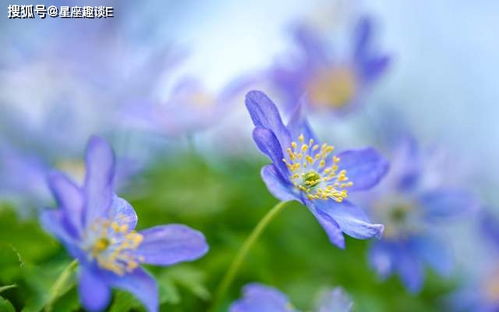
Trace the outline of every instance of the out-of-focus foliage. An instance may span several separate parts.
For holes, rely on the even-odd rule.
[[[261,163],[244,159],[227,158],[222,166],[210,166],[200,157],[193,155],[181,155],[171,161],[158,163],[147,171],[135,187],[131,201],[139,216],[141,228],[167,223],[186,223],[205,234],[210,245],[210,252],[200,260],[168,268],[148,267],[157,279],[160,286],[161,311],[202,311],[207,308],[213,291],[242,242],[258,221],[276,201],[267,191],[258,173]],[[273,222],[250,254],[241,272],[224,303],[224,309],[234,300],[239,297],[242,286],[253,281],[274,285],[290,296],[298,309],[309,309],[315,295],[327,286],[342,285],[353,297],[356,311],[441,311],[440,298],[454,289],[455,283],[452,279],[445,281],[431,274],[421,295],[410,295],[395,277],[381,283],[367,264],[366,252],[369,242],[347,239],[347,251],[332,247],[323,231],[306,208],[296,203],[286,208],[280,217]],[[7,307],[6,299],[19,311],[27,303],[27,311],[36,311],[36,307],[47,300],[48,291],[65,266],[71,261],[62,247],[39,227],[36,222],[17,219],[11,207],[2,205],[0,221],[1,245],[0,285],[17,285],[2,291],[3,303]],[[142,306],[130,294],[116,290],[109,311],[128,311],[132,308],[140,310]],[[74,283],[53,305],[54,311],[78,311],[79,307],[76,289]],[[128,194],[119,194],[126,198]]]

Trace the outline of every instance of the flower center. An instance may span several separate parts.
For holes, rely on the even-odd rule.
[[[499,302],[499,267],[497,267],[491,272],[489,274],[484,282],[483,289],[484,294],[486,299],[491,302],[495,303]]]
[[[308,84],[308,91],[313,103],[317,104],[317,105],[339,109],[349,104],[355,95],[357,84],[355,73],[349,67],[342,67],[322,71]]]
[[[78,160],[70,159],[64,159],[57,162],[56,165],[57,168],[66,173],[70,176],[75,180],[82,183],[84,181],[85,173],[85,165],[82,161]]]
[[[315,187],[318,183],[319,185],[321,177],[317,172],[313,171],[307,172],[309,173],[304,174],[304,183],[310,187]]]
[[[405,222],[408,216],[409,211],[412,207],[401,205],[392,208],[389,217],[392,222],[400,224]]]
[[[412,200],[401,195],[385,195],[384,197],[374,203],[373,210],[378,220],[385,225],[384,233],[384,237],[388,239],[400,239],[420,232],[424,230],[424,220],[421,212],[418,208],[418,204]]]
[[[92,250],[92,254],[99,254],[103,251],[107,249],[107,248],[111,243],[109,239],[105,238],[99,238],[95,243]]]
[[[190,94],[189,103],[191,103],[195,108],[202,109],[207,109],[212,107],[215,102],[215,98],[210,94],[206,92],[198,91],[199,92],[194,92],[191,96]]]
[[[134,252],[143,240],[143,236],[135,231],[131,231],[126,224],[120,224],[117,222],[104,219],[97,219],[90,227],[85,234],[84,245],[83,249],[86,251],[91,259],[95,259],[98,265],[102,268],[112,271],[118,275],[122,275],[133,270],[138,267],[140,262],[143,262],[143,258],[135,254]]]
[[[306,144],[303,134],[298,137],[299,144],[293,141],[287,150],[288,158],[283,160],[291,172],[291,180],[297,189],[305,193],[308,199],[312,200],[317,199],[332,199],[338,202],[342,202],[348,195],[346,188],[352,186],[354,182],[348,181],[345,170],[338,171],[339,158],[335,156],[329,157],[335,147],[325,144],[315,144],[312,138]]]

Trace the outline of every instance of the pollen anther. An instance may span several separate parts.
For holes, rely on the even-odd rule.
[[[288,157],[283,160],[288,168],[291,172],[290,178],[297,189],[305,193],[307,198],[311,200],[319,199],[323,200],[332,199],[338,202],[342,202],[348,195],[346,188],[353,186],[353,182],[348,180],[347,171],[343,169],[339,171],[339,166],[340,158],[336,156],[329,157],[334,150],[333,146],[326,144],[319,145],[312,139],[305,143],[305,138],[302,133],[298,138],[300,145],[299,150],[298,145],[295,141],[291,142],[290,147],[286,149]]]
[[[134,253],[143,240],[143,236],[135,231],[130,231],[127,224],[121,224],[115,221],[111,221],[104,219],[98,219],[90,226],[89,230],[86,234],[86,245],[83,249],[87,250],[90,258],[94,259],[101,268],[109,270],[119,275],[122,275],[133,270],[138,267],[141,262],[143,262],[143,258]]]

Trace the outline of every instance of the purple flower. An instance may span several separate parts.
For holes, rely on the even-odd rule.
[[[498,263],[499,255],[499,219],[494,215],[489,212],[485,212],[481,217],[481,234],[484,234],[479,238],[485,238],[485,246],[486,254],[478,257],[478,264],[475,260],[472,265],[476,266],[474,274],[468,277],[465,284],[449,298],[449,303],[454,311],[466,311],[489,312],[499,311],[499,267]]]
[[[207,128],[220,121],[221,116],[227,115],[227,112],[238,97],[251,82],[253,78],[239,78],[230,83],[217,94],[211,93],[202,85],[200,81],[191,77],[185,77],[178,82],[174,87],[168,99],[165,103],[150,102],[138,102],[127,107],[124,116],[136,126],[150,131],[169,136],[174,136],[189,135],[193,133]]]
[[[352,47],[347,56],[341,58],[331,57],[332,53],[328,51],[326,43],[314,31],[303,24],[295,27],[293,34],[296,43],[301,53],[295,56],[285,64],[278,64],[271,72],[271,79],[277,89],[284,95],[286,108],[291,108],[306,93],[310,109],[325,110],[340,114],[350,111],[361,104],[373,83],[378,80],[388,67],[389,59],[387,55],[377,53],[374,49],[372,39],[373,27],[371,19],[364,17],[359,20],[352,37]]]
[[[480,278],[469,283],[463,288],[458,291],[451,296],[449,306],[451,306],[453,311],[458,311],[491,312],[495,312],[499,311],[499,266],[496,265],[494,268],[487,270],[487,274],[480,276]]]
[[[451,187],[448,180],[437,181],[437,171],[434,165],[436,155],[429,153],[424,154],[413,139],[405,139],[396,147],[391,160],[391,170],[387,177],[370,197],[368,201],[374,219],[379,222],[383,222],[385,229],[382,239],[373,243],[369,256],[370,263],[381,277],[385,278],[393,273],[398,274],[409,291],[416,292],[422,288],[424,277],[424,266],[428,265],[438,273],[445,276],[449,273],[452,267],[452,258],[445,244],[438,237],[438,231],[439,225],[444,225],[459,215],[470,211],[477,207],[478,203],[474,196],[465,190]]]
[[[275,288],[256,283],[252,283],[245,286],[243,290],[244,297],[232,304],[229,310],[231,312],[298,312],[298,310],[293,307],[286,295]],[[314,311],[321,312],[347,312],[351,311],[353,303],[347,294],[341,288],[337,287],[335,289],[328,291],[322,295]]]
[[[45,179],[48,168],[45,163],[35,156],[30,156],[23,154],[9,145],[5,144],[0,144],[0,172],[2,177],[0,180],[0,198],[10,200],[23,209],[19,210],[22,216],[30,213],[30,209],[24,209],[27,207],[33,207],[41,202],[47,201],[49,194],[46,184]]]
[[[327,233],[331,242],[339,247],[344,249],[345,243],[343,233],[358,239],[364,239],[381,236],[383,229],[383,224],[371,224],[362,210],[346,199],[351,192],[366,190],[376,185],[388,170],[388,162],[372,148],[346,151],[336,154],[333,146],[321,142],[316,139],[303,115],[300,106],[296,110],[289,123],[285,126],[275,105],[264,93],[257,91],[252,91],[247,94],[246,104],[254,124],[253,138],[260,150],[272,160],[272,164],[262,167],[262,177],[271,193],[281,201],[296,200],[307,206]]]
[[[2,178],[0,182],[0,199],[12,200],[16,205],[16,211],[25,216],[39,212],[39,208],[44,206],[51,200],[50,191],[47,185],[46,176],[54,166],[79,181],[83,179],[84,173],[84,165],[77,155],[81,152],[81,147],[88,138],[88,129],[83,126],[89,121],[83,120],[75,109],[65,104],[56,104],[43,114],[38,122],[30,121],[22,112],[10,107],[0,107],[0,130],[6,130],[0,137],[0,174]],[[122,154],[118,159],[116,171],[116,183],[120,189],[126,186],[124,182],[129,177],[138,172],[139,166],[138,161]],[[67,137],[73,138],[69,141]]]
[[[100,137],[91,137],[86,150],[86,174],[83,186],[78,186],[60,172],[53,172],[48,179],[50,187],[59,207],[43,211],[41,215],[42,224],[64,244],[70,254],[78,260],[80,265],[79,280],[80,301],[85,308],[92,311],[104,309],[110,300],[112,287],[121,288],[134,294],[145,306],[150,311],[158,311],[158,298],[156,282],[145,270],[140,267],[142,263],[168,266],[179,262],[197,259],[207,252],[208,247],[202,234],[184,225],[175,224],[158,226],[138,232],[134,230],[137,223],[137,216],[132,206],[114,193],[115,159],[111,147]]]

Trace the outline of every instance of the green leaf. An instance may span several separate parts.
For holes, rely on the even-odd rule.
[[[7,208],[0,209],[0,237],[9,239],[0,245],[6,245],[13,249],[18,255],[20,260],[22,255],[23,262],[35,262],[38,260],[46,258],[49,255],[53,254],[59,247],[58,243],[48,234],[42,229],[36,220],[32,220],[26,219],[20,220],[13,209]]]
[[[62,271],[58,278],[53,285],[49,292],[49,296],[45,307],[45,311],[48,312],[52,311],[52,307],[57,299],[65,294],[73,287],[74,283],[74,273],[78,265],[78,261],[74,260]]]
[[[0,311],[5,312],[15,312],[15,310],[12,304],[6,299],[0,296]]]
[[[131,309],[144,311],[141,302],[136,299],[133,295],[127,292],[119,290],[117,290],[116,292],[115,290],[115,295],[112,303],[109,309],[109,312],[126,312],[131,310]]]
[[[173,280],[169,275],[165,274],[161,274],[158,279],[160,296],[159,299],[161,304],[165,303],[176,304],[180,303],[181,299],[177,288]]]
[[[53,306],[53,311],[56,312],[69,312],[78,311],[80,307],[78,294],[77,289],[76,287],[72,287],[67,293],[59,298]]]
[[[210,292],[204,285],[205,276],[203,272],[190,266],[185,265],[183,266],[179,266],[171,269],[168,274],[172,279],[177,284],[181,286],[186,289],[199,298],[205,300],[209,300],[211,296]]]
[[[22,273],[22,269],[24,264],[18,251],[10,244],[6,244],[0,243],[0,254],[2,255],[0,258],[0,278],[5,282],[12,282],[16,280]]]

